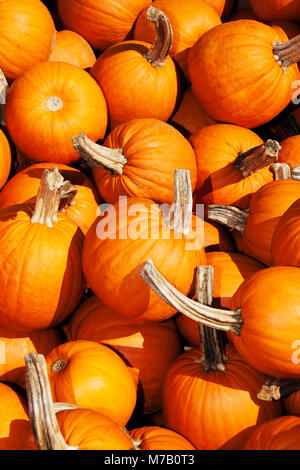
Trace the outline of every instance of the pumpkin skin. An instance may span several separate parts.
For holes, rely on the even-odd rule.
[[[288,415],[296,416],[300,416],[300,392],[298,391],[285,398],[284,398],[283,402],[285,413]]]
[[[205,264],[206,258],[202,243],[194,233],[189,237],[167,229],[159,208],[151,199],[128,198],[125,204],[120,202],[111,207],[107,214],[98,218],[89,230],[85,238],[82,261],[84,271],[88,284],[99,299],[118,313],[137,322],[155,322],[165,320],[173,316],[176,312],[148,287],[139,274],[150,257],[164,276],[183,293],[188,294],[194,277],[194,270],[200,264]],[[133,233],[138,226],[138,233]],[[166,232],[166,237],[161,235]]]
[[[300,135],[295,135],[285,139],[280,142],[281,148],[279,155],[279,161],[282,163],[287,163],[290,167],[292,173],[296,168],[296,167],[300,165],[300,158],[298,148],[299,150],[300,139]]]
[[[49,11],[41,1],[33,0],[0,0],[0,48],[1,50],[0,67],[8,79],[14,79],[21,75],[26,69],[39,62],[48,60],[55,38],[55,26]]]
[[[273,264],[281,266],[295,266],[300,267],[300,199],[298,199],[282,216],[279,221],[273,235],[271,248]]]
[[[111,129],[122,123],[138,118],[152,118],[167,121],[173,112],[177,101],[179,83],[175,65],[170,56],[167,57],[163,66],[153,67],[143,55],[150,49],[151,43],[130,40],[122,42],[108,48],[104,53],[100,55],[90,71],[91,75],[102,89],[107,103]]]
[[[184,73],[187,78],[188,76],[187,59],[190,49],[195,43],[205,32],[221,23],[220,17],[216,12],[213,7],[203,0],[186,0],[184,3],[179,0],[154,0],[152,3],[153,6],[163,11],[167,16],[171,23],[173,31],[173,40],[172,47],[170,54],[178,64]],[[134,29],[134,39],[140,41],[144,41],[149,43],[153,43],[155,38],[155,28],[153,24],[147,20],[146,15],[147,8],[145,8],[138,17]]]
[[[255,14],[260,20],[265,21],[275,21],[279,20],[294,21],[300,21],[300,6],[298,0],[263,0],[265,1],[257,0],[250,0],[250,4]]]
[[[201,102],[206,113],[215,120],[230,123],[249,128],[257,127],[266,123],[279,114],[291,101],[293,92],[292,84],[300,75],[296,64],[289,67],[286,74],[274,58],[272,43],[280,41],[285,42],[289,39],[284,32],[276,31],[271,27],[257,21],[249,20],[238,20],[222,24],[212,29],[199,39],[190,51],[188,62],[190,77],[193,91]],[[276,94],[276,100],[272,99]]]
[[[144,413],[149,413],[161,408],[161,400],[163,381],[168,368],[172,362],[181,352],[181,342],[177,331],[175,322],[171,319],[164,322],[151,324],[136,324],[117,314],[94,296],[83,303],[71,318],[65,329],[68,341],[81,340],[88,340],[107,345],[117,352],[126,363],[139,371],[139,377],[142,388],[142,408]]]
[[[214,251],[235,251],[236,249],[233,239],[230,234],[230,233],[225,230],[221,227],[216,224],[211,223],[207,221],[203,220],[203,245],[207,253]]]
[[[191,145],[178,131],[168,124],[162,121],[154,119],[136,119],[115,127],[105,140],[104,146],[117,149],[122,149],[127,162],[124,166],[122,174],[113,174],[109,171],[94,167],[93,172],[94,181],[102,197],[106,202],[113,203],[118,201],[119,196],[149,198],[162,203],[171,204],[173,199],[173,189],[174,171],[178,168],[183,168],[190,171],[191,182],[193,191],[196,185],[197,171],[195,155]]]
[[[300,418],[293,416],[283,416],[272,420],[257,427],[246,444],[243,450],[299,450],[300,426]]]
[[[62,164],[40,163],[29,166],[18,173],[11,178],[0,193],[0,210],[16,204],[33,204],[36,198],[42,174],[45,169],[50,169],[56,166],[65,180],[69,180],[77,189],[77,193],[75,197],[75,205],[68,206],[65,210],[66,215],[75,223],[77,224],[85,235],[97,216],[97,210],[100,203],[100,199],[96,189],[89,177],[83,173],[76,169]]]
[[[256,397],[257,391],[265,380],[265,376],[245,363],[231,345],[227,345],[226,350],[228,357],[226,364],[226,371],[204,371],[201,363],[197,361],[201,355],[201,350],[196,348],[186,352],[178,357],[169,369],[165,379],[163,412],[165,425],[179,433],[189,440],[198,450],[238,450],[243,448],[256,424],[272,419],[280,415],[281,411],[281,404],[277,402],[262,402]]]
[[[212,266],[214,270],[213,297],[213,303],[214,307],[228,309],[231,305],[231,299],[237,290],[244,281],[248,277],[259,270],[264,269],[264,265],[249,257],[239,253],[211,252],[207,254],[207,265]],[[190,345],[200,347],[200,341],[198,325],[196,322],[183,315],[179,315],[176,319],[177,324],[180,332]]]
[[[195,151],[198,171],[195,200],[206,204],[234,205],[244,209],[249,207],[250,197],[254,193],[261,187],[273,180],[273,175],[269,165],[254,173],[247,177],[243,177],[241,171],[234,167],[234,163],[238,156],[239,152],[245,152],[255,147],[263,144],[262,139],[256,134],[250,130],[238,126],[227,124],[215,124],[196,131],[189,139]]]
[[[52,395],[54,402],[62,402],[75,404],[81,407],[91,409],[103,414],[122,426],[126,425],[132,413],[136,403],[136,383],[133,375],[122,359],[108,347],[93,341],[78,340],[65,343],[53,349],[45,356]]]
[[[241,308],[243,323],[239,336],[229,333],[230,337],[239,353],[247,362],[258,370],[270,376],[281,378],[299,378],[299,366],[298,361],[294,360],[295,350],[298,341],[297,332],[299,328],[299,299],[300,269],[293,267],[284,267],[280,266],[262,270],[252,275],[242,284],[233,297],[231,306],[232,310]]]
[[[115,1],[105,0],[100,2],[97,0],[58,0],[57,5],[58,11],[65,27],[78,33],[82,36],[95,48],[99,50],[104,50],[114,44],[125,40],[129,34],[137,17],[143,8],[151,4],[151,0],[113,0]]]
[[[222,14],[225,6],[226,0],[205,0],[205,2],[212,6],[218,14],[220,17]]]
[[[137,441],[141,441],[138,446],[140,450],[196,450],[195,448],[189,441],[179,434],[169,429],[157,426],[146,426],[129,431],[130,436]]]
[[[14,81],[7,94],[7,102],[5,108],[5,121],[10,135],[16,146],[32,160],[38,162],[70,163],[78,160],[78,155],[72,145],[72,137],[83,131],[93,140],[103,139],[107,124],[107,110],[105,100],[101,90],[87,72],[74,65],[60,62],[42,62],[25,71],[23,75]],[[43,123],[43,125],[33,125],[33,123]]]
[[[3,187],[7,180],[10,172],[11,164],[11,153],[9,143],[5,135],[1,129],[0,130],[0,189]]]
[[[0,450],[17,450],[23,437],[29,426],[29,420],[27,408],[25,400],[6,384],[0,383],[0,397],[1,401],[0,418]]]
[[[30,222],[33,211],[33,205],[16,205],[0,211],[0,236],[2,241],[0,249],[0,325],[10,329],[12,324],[15,331],[26,332],[49,328],[62,322],[77,306],[85,288],[85,282],[81,267],[81,257],[84,237],[79,227],[64,214],[58,212],[58,221],[50,228],[44,224]],[[30,299],[30,309],[28,305],[28,299]]]
[[[56,37],[54,46],[48,61],[55,62],[66,62],[77,66],[83,69],[89,68],[93,65],[96,60],[96,57],[91,47],[87,41],[82,37],[78,34],[73,31],[67,30],[61,30],[56,33]]]

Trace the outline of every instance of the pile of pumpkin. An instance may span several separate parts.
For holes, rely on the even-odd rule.
[[[300,449],[300,112],[294,100],[300,75],[300,0],[250,0],[249,8],[237,10],[234,0],[61,0],[55,2],[0,0],[0,98],[1,102],[0,175],[0,449],[98,449],[133,450]]]

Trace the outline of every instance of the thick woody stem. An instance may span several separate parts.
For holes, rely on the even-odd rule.
[[[248,216],[249,216],[250,212],[249,210],[243,210],[238,208],[234,206],[218,205],[208,205],[208,219],[226,226],[228,228],[236,230],[243,234],[247,220]]]
[[[127,164],[127,160],[123,154],[122,149],[112,149],[95,143],[84,134],[84,132],[82,132],[76,136],[72,137],[73,145],[75,149],[79,154],[84,161],[92,168],[97,167],[104,169],[112,173],[116,173],[120,175],[123,173],[123,167]]]
[[[249,176],[255,172],[277,161],[279,152],[281,148],[278,142],[274,140],[269,140],[263,144],[259,146],[255,147],[251,149],[246,152],[240,152],[237,158],[234,163],[234,167],[240,170],[242,175],[244,178]]]
[[[278,379],[280,378],[269,377],[266,382],[262,387],[257,396],[260,399],[264,401],[280,400],[282,398],[286,398],[292,394],[300,390],[300,380]]]
[[[193,205],[192,190],[190,175],[190,170],[181,170],[177,169],[174,173],[174,186],[173,201],[171,206],[167,212],[167,214],[163,214],[165,222],[169,229],[181,234],[187,235],[190,233],[192,220],[192,209]]]
[[[167,57],[169,54],[172,46],[173,38],[173,32],[171,24],[168,18],[162,11],[157,8],[150,5],[147,11],[147,19],[155,24],[156,30],[156,37],[155,41],[152,46],[144,56],[151,64],[154,67],[163,66]]]
[[[26,371],[26,387],[28,400],[28,404],[31,424],[36,445],[41,450],[77,450],[77,447],[72,447],[67,445],[60,431],[55,414],[55,410],[51,394],[50,386],[47,374],[47,368],[45,359],[43,355],[37,354],[32,352],[25,357]]]
[[[300,165],[298,166],[294,169],[292,173],[291,178],[295,180],[300,181]]]
[[[184,295],[165,279],[163,275],[156,269],[152,260],[150,259],[144,267],[141,273],[142,278],[156,294],[158,294],[166,303],[170,305],[176,310],[191,319],[204,325],[224,331],[231,331],[238,335],[239,335],[242,324],[241,309],[233,311],[217,309],[206,306],[190,299]]]
[[[4,126],[5,126],[4,113],[4,108],[6,101],[6,96],[8,88],[8,83],[4,74],[0,68],[0,124]]]
[[[289,66],[296,64],[300,61],[300,35],[299,35],[285,42],[275,42],[271,45],[273,45],[273,51],[274,57],[276,61],[281,67],[285,74]]]
[[[203,351],[202,357],[198,361],[203,363],[203,367],[205,371],[216,370],[224,371],[226,368],[225,364],[226,358],[224,344],[222,336],[222,332],[204,325],[199,324],[200,339]],[[212,306],[213,300],[213,281],[214,271],[212,266],[199,266],[196,271],[195,290],[195,294],[196,300],[200,303],[208,306]]]
[[[271,170],[274,176],[274,181],[289,179],[291,178],[291,172],[290,167],[288,164],[284,163],[276,163],[270,167]]]

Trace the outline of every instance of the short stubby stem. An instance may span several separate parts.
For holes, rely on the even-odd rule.
[[[60,97],[56,96],[52,96],[47,99],[46,106],[49,111],[55,112],[61,110],[63,107],[63,102]]]
[[[147,11],[147,19],[155,24],[156,30],[156,38],[152,46],[144,56],[151,64],[154,67],[163,66],[167,57],[169,54],[172,46],[173,38],[173,32],[171,24],[167,16],[160,10],[154,6],[150,5]]]
[[[208,205],[208,211],[207,218],[212,221],[217,222],[224,225],[228,228],[236,230],[243,234],[248,217],[250,213],[250,209],[244,210],[240,209],[234,206],[218,205]]]
[[[292,394],[300,390],[300,380],[282,379],[271,377],[270,376],[262,387],[257,396],[260,399],[264,401],[280,400],[282,398],[286,398]]]
[[[82,132],[76,136],[72,137],[73,145],[75,149],[81,157],[91,168],[98,167],[117,174],[122,175],[124,166],[126,165],[127,161],[124,155],[122,149],[114,149],[97,144],[90,139]]]
[[[172,230],[178,233],[187,235],[190,233],[192,221],[192,212],[193,204],[192,189],[190,175],[190,171],[178,169],[174,173],[174,180],[173,201],[171,207],[166,212],[168,213],[162,213],[166,224],[170,230]],[[161,209],[165,209],[163,205]]]
[[[234,167],[240,170],[242,175],[244,178],[249,176],[255,172],[277,161],[279,152],[281,148],[280,144],[277,141],[269,139],[263,144],[259,146],[253,148],[245,152],[240,152],[237,158],[234,163]]]
[[[67,366],[68,362],[67,360],[63,359],[59,359],[54,363],[52,364],[51,369],[54,373],[60,372],[62,370]]]
[[[300,61],[300,35],[299,35],[285,42],[275,42],[271,45],[273,45],[273,51],[274,57],[276,61],[280,66],[283,70],[285,74],[289,66],[296,64]]]
[[[274,181],[289,179],[291,178],[291,172],[290,167],[288,164],[284,163],[276,163],[270,167],[271,170],[274,176]]]

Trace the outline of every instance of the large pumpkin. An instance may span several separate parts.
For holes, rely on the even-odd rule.
[[[0,450],[10,450],[12,451],[18,449],[23,437],[29,426],[29,420],[27,406],[25,400],[10,387],[4,383],[0,383],[0,397],[1,401],[0,416]]]
[[[279,20],[296,21],[294,22],[300,21],[300,6],[298,0],[250,0],[251,7],[258,18],[263,21],[275,21]]]
[[[61,30],[56,33],[55,43],[48,61],[55,62],[66,62],[77,66],[83,69],[90,68],[94,63],[96,61],[96,57],[89,43],[81,36],[74,31],[66,30]]]
[[[273,235],[271,248],[273,264],[281,266],[295,266],[300,267],[300,197],[282,216],[279,220]]]
[[[105,100],[99,87],[87,72],[74,65],[60,62],[43,62],[29,68],[19,78],[14,81],[7,94],[7,100],[5,108],[5,121],[10,135],[16,146],[32,160],[39,162],[69,163],[78,160],[78,155],[72,145],[72,137],[83,130],[91,139],[96,140],[103,138],[106,130],[107,122],[107,112]]]
[[[0,67],[8,79],[14,79],[19,76],[29,67],[38,62],[45,61],[49,58],[55,39],[55,26],[49,11],[41,1],[35,0],[0,0],[0,46],[1,52]]]
[[[10,172],[11,164],[11,153],[9,143],[5,135],[1,129],[0,130],[0,189],[3,187],[7,180]]]
[[[262,424],[256,428],[244,447],[244,450],[253,451],[263,450],[267,451],[269,450],[276,451],[299,450],[300,428],[300,417],[290,416],[282,416]]]

